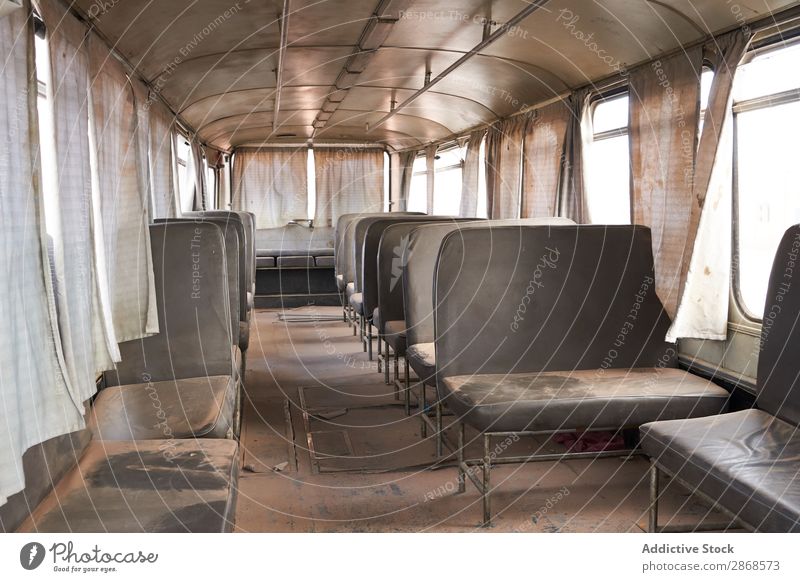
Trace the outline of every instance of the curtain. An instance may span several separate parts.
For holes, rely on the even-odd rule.
[[[319,226],[330,226],[335,225],[340,215],[349,213],[378,212],[383,211],[384,169],[384,152],[378,149],[359,149],[347,150],[331,148],[314,148],[315,160],[316,196],[315,223]]]
[[[191,171],[192,169],[194,195],[193,202],[193,211],[200,211],[209,209],[206,186],[205,173],[205,167],[202,146],[195,136],[191,141],[191,156],[192,160]]]
[[[151,95],[149,109],[150,139],[149,150],[150,184],[153,210],[151,218],[177,218],[179,204],[175,182],[172,147],[173,143],[174,115],[162,104],[154,101]]]
[[[564,148],[567,130],[570,120],[570,109],[564,102],[560,101],[536,110],[526,129],[524,141],[522,196],[522,204],[521,217],[526,218],[542,218],[558,216],[558,183],[564,157]]]
[[[629,87],[629,135],[632,187],[632,200],[634,223],[648,226],[651,230],[656,279],[656,291],[671,319],[676,314],[682,267],[685,254],[689,252],[686,242],[693,208],[692,190],[696,145],[696,131],[699,119],[699,97],[702,62],[702,47],[697,46],[670,57],[640,66],[631,73]]]
[[[487,192],[490,218],[497,219],[519,218],[521,202],[522,168],[523,140],[529,115],[520,115],[492,125],[488,131],[486,150],[486,160]]]
[[[253,212],[256,217],[256,226],[260,229],[284,227],[291,220],[306,217],[308,213],[307,204],[308,194],[307,171],[308,148],[295,148],[241,149],[236,151],[233,166],[233,209]],[[318,182],[317,186],[318,196],[320,191]]]
[[[55,281],[56,301],[61,341],[66,367],[75,402],[84,402],[96,392],[96,374],[112,367],[118,352],[105,332],[99,292],[100,286],[95,262],[94,229],[92,222],[92,189],[89,135],[89,53],[87,43],[87,29],[67,12],[58,0],[41,0],[38,4],[48,32],[50,67],[48,105],[51,109],[54,133],[51,137],[55,149],[56,171],[55,203],[48,208],[53,246],[53,269]]]
[[[107,287],[107,294],[101,288],[101,299],[106,304],[105,319],[112,322],[116,342],[135,340],[158,332],[158,324],[149,232],[148,193],[143,189],[142,172],[138,169],[139,148],[137,144],[137,115],[131,86],[121,66],[96,36],[90,36],[90,62],[93,79],[91,91],[92,107],[90,122],[94,148],[93,197],[95,227],[101,236],[98,260],[103,266],[101,287]]]
[[[692,250],[690,259],[683,264],[681,291],[677,314],[667,335],[668,341],[676,341],[678,337],[723,340],[727,338],[728,307],[730,287],[730,267],[732,256],[730,236],[732,185],[731,186],[733,141],[732,131],[732,91],[735,72],[747,49],[751,38],[751,32],[739,29],[713,40],[711,50],[715,53],[714,76],[697,153],[691,202],[693,211],[686,244]]]
[[[413,173],[413,165],[419,151],[413,151],[407,151],[399,153],[400,179],[400,187],[397,211],[403,212],[407,211],[410,191]]]
[[[429,215],[433,214],[434,210],[435,182],[435,160],[438,147],[436,145],[432,145],[425,148],[426,160],[426,211]]]
[[[220,178],[219,187],[219,199],[220,209],[227,210],[231,208],[231,169],[230,158],[224,155],[223,160],[223,165],[219,174]]]
[[[561,168],[558,187],[560,208],[559,216],[569,218],[579,224],[584,224],[591,222],[586,201],[586,178],[589,174],[588,165],[590,157],[589,152],[592,136],[591,114],[589,104],[590,89],[584,88],[573,92],[569,99],[570,114],[567,126],[564,147],[564,161]]]
[[[0,19],[0,139],[6,146],[0,149],[0,267],[5,275],[0,278],[0,317],[3,323],[3,332],[0,336],[0,407],[0,505],[4,504],[9,496],[25,488],[22,456],[28,448],[56,436],[79,430],[84,427],[82,404],[73,398],[59,343],[53,287],[49,271],[38,158],[37,91],[33,47],[33,25],[29,0],[25,0],[24,8]]]
[[[480,174],[480,150],[481,144],[486,133],[484,129],[471,132],[468,138],[464,163],[462,173],[462,190],[460,206],[460,216],[468,218],[475,218],[477,215],[478,199],[480,190],[479,184]]]

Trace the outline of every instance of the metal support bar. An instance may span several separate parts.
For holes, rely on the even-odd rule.
[[[394,109],[390,111],[374,124],[370,126],[370,131],[382,125],[425,93],[474,56],[507,34],[507,32],[546,4],[550,0],[531,0],[527,6],[492,33],[439,74],[410,96]]]
[[[288,42],[288,33],[290,4],[290,0],[283,0],[283,6],[280,21],[280,45],[278,55],[278,61],[276,73],[276,87],[274,95],[273,119],[272,121],[273,133],[277,130],[283,84],[283,73],[285,65],[285,58]]]

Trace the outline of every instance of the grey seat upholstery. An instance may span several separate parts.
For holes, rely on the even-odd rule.
[[[693,489],[703,493],[753,529],[772,532],[800,532],[800,368],[800,360],[795,349],[800,343],[800,289],[791,282],[800,245],[800,225],[795,225],[786,231],[777,249],[770,277],[764,314],[758,362],[755,409],[741,411],[710,418],[651,423],[641,427],[643,449],[659,467],[676,476]]]
[[[230,532],[233,528],[238,478],[238,446],[235,440],[204,439],[200,440],[90,441],[82,453],[76,467],[65,475],[22,524],[18,531],[47,533],[52,532]]]
[[[153,336],[120,344],[122,359],[113,370],[105,373],[106,384],[111,386],[217,375],[236,376],[234,340],[231,322],[227,264],[223,234],[218,225],[210,222],[181,222],[151,225],[150,229],[159,325],[160,332]],[[196,264],[191,258],[192,243],[199,246]]]
[[[656,294],[649,228],[637,226],[504,226],[467,228],[447,235],[442,242],[434,283],[437,384],[439,395],[462,420],[482,430],[504,431],[634,427],[657,419],[705,416],[726,411],[728,392],[707,381],[676,370],[676,349],[664,340],[670,322]],[[477,293],[493,300],[481,300]]]
[[[384,339],[392,348],[395,354],[402,357],[406,354],[407,340],[407,336],[405,322],[396,320],[384,322]]]
[[[406,356],[420,381],[427,384],[435,384],[436,365],[435,350],[435,344],[431,342],[429,343],[417,344],[409,346],[406,352]]]
[[[285,256],[277,256],[277,267],[299,267],[306,268],[315,266],[314,257],[309,255],[287,255]]]
[[[315,267],[334,267],[334,257],[331,255],[327,255],[323,256],[319,255],[314,256]]]
[[[275,257],[270,256],[266,257],[260,256],[256,258],[256,264],[257,268],[272,268],[276,266],[276,262]]]
[[[449,224],[419,225],[409,232],[407,242],[403,247],[401,284],[402,288],[403,314],[407,324],[409,346],[434,342],[433,307],[433,283],[439,248],[444,238],[451,233],[465,229],[487,227],[493,228],[508,225],[573,225],[573,221],[561,218],[538,218],[540,219],[499,220],[485,221],[475,220],[467,223]],[[419,378],[425,378],[434,383],[428,369],[433,353],[431,349],[426,360],[418,360],[415,352],[409,355],[409,364]]]
[[[448,377],[443,379],[449,406],[463,416],[461,420],[482,431],[549,430],[554,431],[578,427],[585,429],[601,429],[640,425],[654,418],[683,418],[714,415],[725,409],[729,395],[726,390],[685,371],[669,368],[636,368],[628,370],[613,369],[513,374],[484,374]]]
[[[230,376],[213,376],[150,383],[109,387],[99,393],[88,416],[87,425],[97,440],[135,440],[205,438],[232,438],[234,428],[232,424],[236,402],[236,383]]]
[[[658,465],[693,488],[701,491],[757,530],[771,532],[800,532],[800,434],[796,425],[783,421],[762,410],[751,409],[706,418],[655,422],[641,426],[641,446],[646,453],[657,461]]]
[[[349,303],[354,310],[356,314],[360,315],[364,315],[363,294],[361,293],[354,293],[349,296]]]

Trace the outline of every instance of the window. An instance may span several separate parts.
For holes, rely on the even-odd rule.
[[[454,147],[438,152],[434,161],[435,185],[433,213],[439,215],[458,216],[460,209],[462,186],[463,154],[462,148]]]
[[[427,212],[427,184],[426,157],[424,153],[415,158],[412,170],[412,177],[407,207],[407,211],[412,212]]]
[[[785,230],[793,224],[800,222],[800,166],[797,162],[796,135],[800,135],[800,43],[756,53],[738,67],[733,89],[735,138],[734,171],[734,187],[737,215],[735,222],[737,245],[735,267],[739,305],[752,319],[760,319],[765,303],[769,275],[777,246]]]
[[[314,149],[309,147],[307,161],[307,187],[308,191],[307,204],[307,218],[314,220],[316,212],[316,184],[315,161]]]
[[[700,110],[698,132],[698,136],[701,134],[704,122],[705,112],[707,108],[711,87],[713,82],[714,72],[710,67],[704,66],[701,74],[700,97]]]
[[[37,106],[40,146],[40,161],[42,177],[42,188],[45,207],[45,224],[48,235],[55,236],[59,229],[58,212],[57,173],[53,112],[49,98],[48,91],[51,85],[49,46],[45,36],[44,25],[37,23],[37,33],[35,37],[35,53],[38,90]]]
[[[487,180],[486,177],[486,138],[485,135],[481,143],[479,153],[479,168],[478,191],[478,199],[476,217],[481,218],[488,218]]]
[[[593,138],[589,155],[587,204],[592,223],[601,224],[630,224],[630,171],[628,125],[628,94],[626,92],[600,98],[592,104],[591,114],[592,118]]]
[[[194,183],[192,155],[190,145],[184,136],[177,134],[177,148],[175,153],[178,173],[178,180],[179,198],[182,212],[190,212],[193,208],[193,197]]]
[[[387,212],[391,211],[390,202],[390,168],[391,160],[388,152],[384,152],[384,198],[383,211]]]
[[[211,210],[217,206],[217,175],[218,170],[216,168],[208,166],[206,159],[205,161],[207,202]]]

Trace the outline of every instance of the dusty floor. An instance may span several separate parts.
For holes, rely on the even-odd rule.
[[[468,482],[465,494],[455,493],[456,468],[446,466],[430,469],[436,460],[433,440],[420,438],[420,419],[406,416],[373,362],[369,362],[351,328],[340,321],[285,323],[278,319],[278,310],[258,310],[251,338],[246,379],[247,389],[242,437],[243,461],[236,520],[237,531],[262,532],[375,531],[385,532],[466,531],[480,530],[481,502],[478,491]],[[648,464],[643,458],[609,459],[503,465],[492,470],[492,511],[495,517],[489,531],[572,532],[602,531],[621,532],[644,530],[648,496]],[[677,485],[667,488],[661,502],[661,522],[697,524],[708,510]],[[513,445],[516,450],[564,450],[550,441],[521,441]],[[470,458],[476,458],[482,445],[475,433],[466,432]],[[304,308],[293,312],[341,315],[340,308]],[[455,443],[454,430],[448,432]]]

